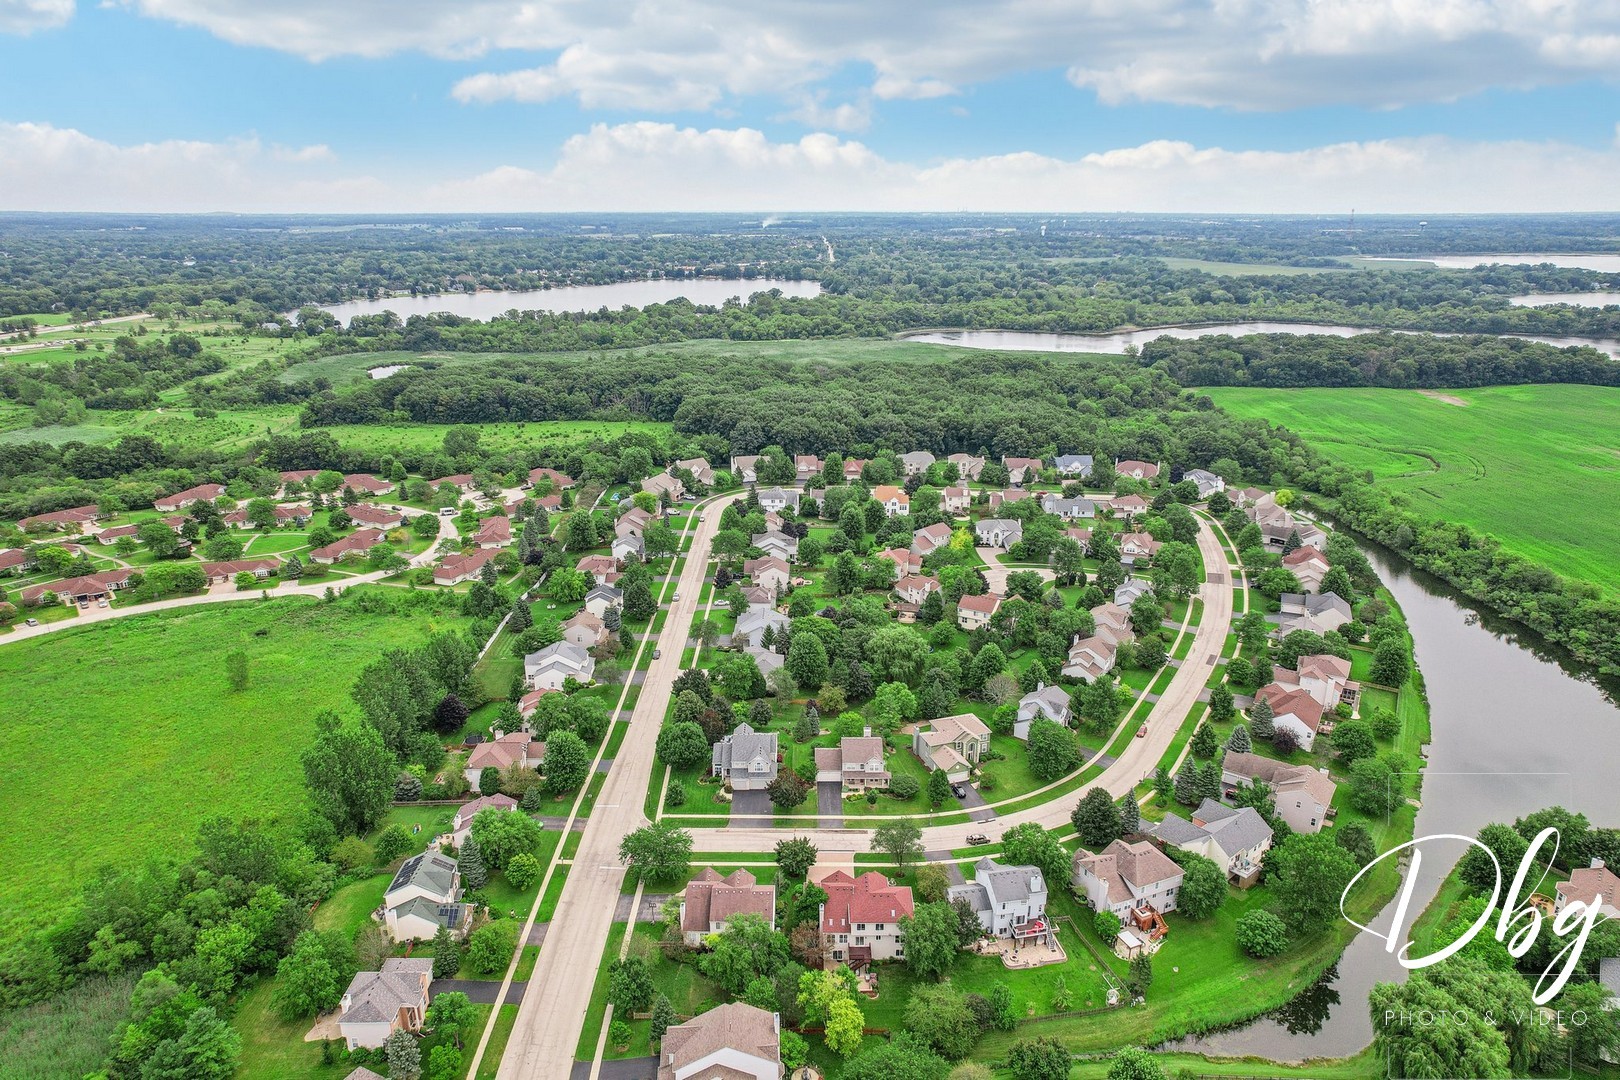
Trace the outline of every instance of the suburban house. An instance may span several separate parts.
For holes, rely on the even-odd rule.
[[[1181,480],[1193,482],[1197,488],[1200,500],[1205,499],[1217,492],[1225,491],[1226,484],[1223,478],[1207,470],[1201,469],[1195,469],[1185,472]]]
[[[986,518],[977,522],[975,526],[975,534],[980,545],[1004,549],[1010,547],[1022,540],[1022,523],[1015,519]]]
[[[1260,527],[1262,536],[1268,546],[1279,549],[1286,547],[1291,537],[1297,537],[1300,545],[1321,549],[1325,548],[1327,538],[1325,532],[1311,522],[1286,516],[1261,522]]]
[[[576,563],[575,570],[591,576],[596,582],[601,582],[606,575],[614,573],[618,568],[617,561],[612,555],[590,554],[581,557]]]
[[[1321,591],[1324,577],[1331,567],[1328,559],[1321,551],[1309,546],[1302,546],[1282,557],[1282,566],[1294,575],[1304,593],[1316,593]]]
[[[883,505],[886,515],[890,517],[909,514],[910,504],[910,497],[902,488],[892,485],[878,485],[872,489],[872,497]]]
[[[739,585],[739,590],[745,601],[750,607],[758,606],[769,607],[775,606],[777,602],[777,594],[775,590],[751,584]]]
[[[794,462],[797,482],[804,483],[819,477],[824,468],[824,461],[815,455],[795,455]]]
[[[330,544],[313,550],[308,553],[308,561],[328,565],[336,563],[344,556],[351,553],[364,553],[386,540],[384,533],[376,529],[362,528]]]
[[[799,545],[798,537],[779,531],[769,531],[751,536],[751,545],[759,549],[766,555],[775,556],[784,560],[790,560],[796,556]]]
[[[843,465],[843,474],[846,482],[853,482],[861,479],[866,465],[869,463],[868,459],[846,458]]]
[[[306,485],[309,479],[318,474],[319,470],[294,470],[292,471],[282,471],[279,475],[280,485],[277,493],[278,497],[286,497],[295,486],[299,489]]]
[[[1138,560],[1149,560],[1158,553],[1162,546],[1160,542],[1155,540],[1148,532],[1128,532],[1120,535],[1118,539],[1122,562],[1130,564]]]
[[[821,909],[821,928],[824,946],[831,964],[846,964],[855,969],[873,962],[904,958],[903,937],[898,920],[914,915],[912,891],[908,886],[895,886],[881,873],[869,871],[856,878],[842,870],[833,871],[817,880],[814,868],[810,877],[827,893],[828,899]]]
[[[549,479],[552,484],[552,489],[558,492],[573,487],[575,482],[571,477],[557,470],[544,467],[531,469],[528,475],[528,482],[531,487],[538,483],[542,479]]]
[[[472,474],[455,474],[437,479],[429,482],[431,487],[436,491],[448,486],[455,488],[464,493],[470,493],[475,486]]]
[[[1115,476],[1126,477],[1137,480],[1151,480],[1157,477],[1161,471],[1158,464],[1132,459],[1115,460]]]
[[[1055,460],[1055,466],[1060,475],[1068,477],[1087,478],[1091,476],[1094,468],[1094,459],[1092,455],[1060,455]]]
[[[1271,786],[1273,807],[1294,832],[1318,833],[1326,819],[1336,791],[1336,785],[1325,768],[1319,769],[1306,765],[1291,765],[1272,759],[1248,753],[1228,752],[1222,760],[1222,786],[1229,791],[1261,781]]]
[[[1211,859],[1239,886],[1247,887],[1257,881],[1264,853],[1272,846],[1273,830],[1253,807],[1232,808],[1206,797],[1195,810],[1190,821],[1174,813],[1166,813],[1161,823],[1144,823],[1143,830],[1167,845]]]
[[[609,607],[623,607],[623,595],[621,590],[606,584],[597,584],[587,592],[583,607],[600,618],[604,616]]]
[[[990,745],[990,729],[974,714],[960,714],[922,722],[913,735],[913,753],[931,769],[942,769],[953,783],[964,782]]]
[[[1144,513],[1151,507],[1151,503],[1141,495],[1132,495],[1120,496],[1109,500],[1109,507],[1117,515],[1139,515]]]
[[[400,511],[364,503],[358,503],[345,509],[352,521],[359,525],[369,526],[384,529],[397,527],[405,521],[405,515]]]
[[[157,511],[170,512],[183,509],[199,501],[211,501],[226,493],[224,485],[210,483],[197,486],[154,500],[153,506]]]
[[[657,520],[653,514],[641,508],[633,506],[618,518],[615,524],[615,532],[617,536],[635,535],[639,536],[643,535],[647,527]]]
[[[1554,915],[1561,914],[1571,901],[1580,901],[1590,907],[1596,906],[1604,919],[1620,919],[1620,879],[1606,866],[1601,858],[1593,858],[1588,867],[1574,870],[1567,881],[1556,883]]]
[[[459,849],[470,834],[470,829],[473,818],[482,810],[489,809],[501,812],[515,812],[519,806],[518,801],[504,794],[498,793],[493,795],[479,797],[458,807],[453,817],[450,832],[452,845]]]
[[[341,999],[338,1027],[348,1050],[381,1048],[394,1031],[418,1032],[423,1025],[428,1004],[433,964],[432,957],[414,958],[390,957],[382,962],[380,971],[356,973]]]
[[[776,779],[778,771],[778,737],[776,732],[756,733],[751,725],[743,723],[713,746],[711,768],[712,775],[728,782],[734,791],[763,789]]]
[[[95,522],[99,516],[99,509],[95,506],[82,506],[73,508],[26,517],[18,521],[18,528],[23,531],[38,530],[63,531],[82,531],[84,527]]]
[[[1019,502],[1032,497],[1032,493],[1027,490],[1016,488],[1008,488],[1000,491],[992,492],[986,497],[986,504],[991,511],[998,509],[1005,504]]]
[[[663,473],[658,473],[641,481],[641,490],[649,493],[663,500],[672,502],[680,499],[685,493],[684,484],[676,477]]]
[[[549,513],[556,512],[562,509],[562,496],[555,494],[550,494],[531,499],[533,504]],[[520,512],[524,500],[520,499],[507,504],[507,512],[509,516],[514,516]]]
[[[714,482],[714,470],[706,458],[697,458],[677,460],[671,465],[670,470],[672,475],[678,470],[686,470],[690,472],[694,481],[705,486],[712,486]]]
[[[1273,725],[1277,731],[1287,730],[1293,733],[1299,746],[1308,751],[1312,749],[1315,738],[1324,718],[1324,708],[1307,690],[1297,687],[1289,688],[1277,683],[1271,683],[1259,689],[1254,696],[1257,701],[1266,701],[1274,711]]]
[[[763,634],[767,628],[772,629],[774,638],[787,633],[791,620],[788,616],[772,607],[751,608],[738,618],[729,642],[733,646],[744,646],[761,647]]]
[[[1002,597],[994,594],[974,595],[965,593],[958,602],[957,611],[957,625],[963,630],[969,632],[988,626],[991,620],[999,610],[1002,602]]]
[[[1027,741],[1030,724],[1037,718],[1045,718],[1066,727],[1070,724],[1072,709],[1069,695],[1063,687],[1056,684],[1049,686],[1042,682],[1034,690],[1020,698],[1012,733],[1015,738]]]
[[[391,938],[396,942],[431,939],[442,926],[458,936],[464,932],[468,906],[459,902],[461,883],[457,861],[442,854],[435,847],[404,862],[396,873],[384,896],[385,923]]]
[[[435,568],[433,576],[435,584],[450,586],[478,578],[484,565],[492,561],[498,552],[488,549],[479,549],[464,555],[458,554],[447,555]]]
[[[498,774],[504,774],[514,763],[525,769],[538,769],[544,760],[545,743],[534,740],[529,732],[516,731],[477,744],[469,754],[463,773],[473,791],[481,790],[479,785],[483,769],[492,769]]]
[[[679,920],[686,944],[693,947],[701,946],[707,936],[723,931],[728,921],[736,915],[751,914],[760,916],[769,927],[775,929],[775,893],[773,885],[757,885],[757,880],[747,869],[738,869],[723,878],[713,867],[707,867],[687,884],[679,906]]]
[[[937,459],[932,453],[925,451],[914,451],[899,455],[904,474],[908,477],[925,474]]]
[[[965,486],[948,486],[941,491],[941,510],[946,513],[956,515],[967,513],[971,506],[971,490]]]
[[[208,579],[210,585],[233,581],[240,573],[250,573],[258,580],[262,581],[273,575],[281,565],[280,559],[271,557],[256,559],[246,559],[215,562],[203,562],[202,568]]]
[[[518,701],[519,716],[525,721],[530,721],[536,711],[541,698],[547,694],[559,692],[545,688],[526,692]]]
[[[1067,520],[1092,519],[1096,517],[1097,507],[1094,501],[1084,498],[1065,498],[1053,493],[1048,493],[1042,496],[1040,505],[1045,513],[1054,514]]]
[[[742,1002],[732,1002],[721,1005],[690,1020],[669,1027],[659,1045],[656,1080],[779,1080],[785,1074],[780,1058],[780,1032],[778,1015]]]
[[[867,727],[862,737],[843,737],[837,746],[817,748],[814,754],[818,783],[840,783],[842,790],[861,791],[869,789],[886,790],[892,777],[885,765],[883,739],[871,736],[871,729]]]
[[[766,556],[748,560],[743,563],[743,572],[756,585],[770,590],[773,594],[787,588],[791,579],[791,570],[788,563],[776,556]]]
[[[137,536],[141,526],[136,523],[103,529],[94,534],[97,541],[100,545],[109,546],[116,544],[118,540],[128,537],[133,539]],[[233,527],[245,528],[250,524],[247,520],[246,511],[236,511],[224,518],[227,524]],[[240,517],[241,525],[231,519]]]
[[[560,628],[564,641],[584,649],[594,648],[611,636],[602,619],[582,607],[561,624]]]
[[[1303,689],[1325,709],[1333,709],[1341,703],[1355,707],[1359,700],[1360,683],[1349,679],[1351,667],[1350,661],[1328,654],[1313,654],[1298,657],[1295,670],[1274,668],[1274,682],[1260,692],[1277,687],[1277,692],[1282,693],[1295,689]]]
[[[642,536],[634,533],[629,533],[615,537],[610,546],[611,557],[618,562],[623,563],[634,561],[645,561],[645,544]]]
[[[1086,527],[1072,527],[1064,530],[1064,536],[1077,542],[1081,547],[1083,552],[1089,553],[1091,541],[1093,536],[1093,529]]]
[[[1234,505],[1246,511],[1269,493],[1259,488],[1250,486],[1230,493],[1230,497]]]
[[[1021,484],[1030,479],[1041,470],[1044,464],[1043,460],[1039,458],[1004,456],[1002,462],[1009,472],[1009,482],[1013,484]]]
[[[801,496],[799,491],[777,487],[773,487],[762,490],[757,493],[761,508],[767,512],[778,513],[790,507],[797,511]]]
[[[30,556],[25,549],[16,548],[12,549],[0,549],[0,573],[11,574],[19,571],[31,564]]]
[[[46,593],[52,593],[61,601],[70,606],[109,598],[112,592],[127,586],[130,578],[136,571],[126,567],[29,587],[20,591],[19,599],[24,607],[36,606],[43,598]]]
[[[289,524],[300,527],[308,524],[312,515],[312,508],[304,505],[278,506],[273,508],[274,524],[278,526]],[[221,515],[221,520],[229,527],[236,529],[249,529],[258,527],[244,507]],[[117,529],[103,531],[97,535],[101,543],[112,543],[118,536],[108,539],[108,533],[125,534],[125,530],[132,534],[139,526],[124,526]],[[353,514],[358,507],[349,508],[351,519],[363,524],[374,524]]]
[[[919,573],[922,568],[922,557],[911,550],[896,548],[879,552],[875,557],[889,559],[895,564],[897,575],[901,577],[911,574]]]
[[[508,517],[498,515],[482,519],[472,541],[481,549],[494,549],[509,545],[512,541],[511,525]]]
[[[1089,637],[1081,638],[1077,636],[1069,649],[1066,662],[1061,670],[1062,675],[1078,679],[1088,684],[1096,681],[1112,670],[1117,658],[1118,641],[1106,635],[1095,633]]]
[[[1072,863],[1072,883],[1076,891],[1083,894],[1094,912],[1111,911],[1124,922],[1132,921],[1132,912],[1140,912],[1149,918],[1176,910],[1176,898],[1184,877],[1182,869],[1150,841],[1128,842],[1117,838],[1095,855],[1081,847],[1074,856]]]
[[[994,937],[1012,939],[1016,945],[1038,942],[1050,944],[1055,941],[1055,932],[1050,920],[1046,918],[1047,887],[1040,869],[1034,866],[1007,866],[984,856],[975,864],[973,880],[948,888],[948,898],[953,903],[959,899],[966,900],[974,911],[985,933]]]
[[[985,458],[964,453],[956,453],[948,456],[947,461],[957,466],[959,478],[969,480],[977,480],[986,462]]]
[[[1153,591],[1152,583],[1145,579],[1130,577],[1117,586],[1114,593],[1113,603],[1122,608],[1129,610],[1138,598]]]
[[[1292,631],[1302,629],[1318,634],[1337,629],[1351,620],[1352,614],[1349,604],[1333,592],[1307,594],[1287,593],[1280,596],[1281,618],[1277,634],[1283,636]]]
[[[581,684],[589,684],[594,678],[594,660],[585,649],[566,641],[559,641],[524,657],[525,679],[532,689],[547,688],[561,691],[570,677]]]
[[[923,557],[949,544],[952,536],[952,530],[949,524],[941,522],[914,531],[911,551]]]
[[[785,665],[785,655],[772,648],[766,648],[762,646],[746,646],[743,651],[753,658],[761,675],[767,677],[774,671]]]
[[[758,476],[757,464],[760,459],[761,455],[743,455],[730,457],[730,470],[738,482],[742,484],[752,484],[757,482]]]
[[[917,575],[912,575],[899,580],[894,587],[895,593],[903,602],[920,606],[931,594],[939,591],[941,587],[938,579]]]
[[[377,496],[387,494],[393,490],[393,485],[372,474],[347,474],[343,478],[340,490],[347,489],[359,494]]]

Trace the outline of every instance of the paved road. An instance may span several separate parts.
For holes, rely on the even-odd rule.
[[[241,601],[255,601],[262,598],[259,590],[239,591],[232,581],[210,587],[205,593],[171,598],[138,605],[120,605],[116,600],[107,608],[92,607],[81,610],[75,618],[31,626],[17,624],[11,633],[0,637],[0,645],[112,619],[201,604]],[[334,593],[341,593],[351,586],[382,581],[388,574],[378,571],[303,585],[281,585],[269,591],[272,598],[295,596],[322,597],[329,587]],[[440,517],[438,536],[433,544],[409,560],[412,568],[431,565],[436,558],[438,546],[443,541],[459,542],[454,517]],[[377,504],[418,514],[415,508],[399,507],[392,504]]]
[[[542,950],[497,1074],[500,1080],[569,1080],[589,999],[620,896],[625,871],[617,858],[620,838],[647,823],[641,807],[653,772],[655,744],[698,605],[711,544],[725,499],[707,504],[675,590],[682,598],[672,606],[656,644],[663,658],[652,662],[629,722],[629,729],[587,823],[551,923],[546,947]]]
[[[1019,570],[1032,570],[1045,581],[1050,582],[1055,579],[1055,572],[1048,568],[1026,567],[1006,567],[998,560],[1003,553],[1002,549],[985,546],[980,546],[975,549],[985,564],[981,569],[986,579],[990,593],[1007,596],[1006,580],[1009,573]]]

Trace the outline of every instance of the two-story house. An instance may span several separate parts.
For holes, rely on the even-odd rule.
[[[903,959],[904,953],[900,919],[914,914],[912,891],[909,887],[893,885],[881,872],[869,871],[855,878],[841,869],[817,878],[814,869],[810,877],[827,893],[828,900],[821,907],[820,923],[824,948],[829,966],[845,963],[855,969],[875,961]]]
[[[1272,788],[1272,804],[1279,817],[1295,832],[1318,833],[1323,826],[1336,793],[1336,785],[1325,768],[1314,768],[1308,765],[1292,765],[1250,753],[1228,752],[1221,761],[1223,789],[1230,793],[1239,787],[1252,785],[1258,779]]]
[[[979,520],[975,525],[976,537],[980,545],[1003,549],[1009,548],[1022,540],[1022,522],[1015,519],[999,519],[992,518]]]
[[[972,498],[970,489],[966,485],[946,486],[941,492],[940,509],[947,514],[956,515],[966,514],[970,510]]]
[[[743,723],[712,747],[711,774],[728,782],[733,790],[763,790],[776,778],[778,771],[778,735],[774,732],[757,733],[751,725]]]
[[[458,936],[466,931],[467,905],[460,902],[461,880],[457,862],[434,848],[404,861],[394,876],[384,895],[385,925],[391,938],[397,942],[432,939],[442,926]]]
[[[891,775],[885,764],[883,739],[871,735],[871,730],[868,726],[861,737],[843,737],[836,747],[817,748],[814,754],[818,783],[839,783],[842,790],[857,791],[888,789]]]
[[[973,880],[948,888],[949,901],[965,900],[974,911],[984,932],[989,936],[1013,939],[1015,945],[1055,942],[1056,936],[1051,921],[1046,917],[1047,889],[1041,869],[1032,865],[1008,866],[986,857],[975,863]]]
[[[683,1023],[670,1026],[659,1043],[656,1080],[779,1080],[784,1074],[780,1053],[780,1028],[778,1015],[742,1002],[730,1002],[705,1012]]]
[[[965,781],[990,745],[990,729],[975,715],[966,713],[923,722],[913,734],[913,753],[930,769],[941,769],[954,784]]]
[[[912,451],[898,456],[904,473],[908,477],[922,475],[926,473],[936,461],[935,455],[927,451]]]
[[[1079,848],[1072,860],[1072,883],[1076,891],[1083,894],[1094,912],[1109,911],[1125,921],[1133,912],[1150,910],[1160,915],[1175,910],[1177,895],[1185,877],[1181,868],[1153,844],[1146,841],[1128,842],[1116,839],[1096,854]]]
[[[959,599],[957,607],[957,625],[963,630],[970,633],[975,630],[987,627],[1000,608],[1003,598],[994,594],[975,595],[965,594]]]
[[[775,924],[775,893],[772,885],[761,885],[747,869],[738,869],[723,878],[713,867],[708,867],[688,883],[679,903],[679,920],[685,943],[693,947],[701,946],[709,935],[721,932],[733,917],[743,914],[758,915],[774,930]]]
[[[878,485],[872,489],[872,498],[883,506],[885,514],[890,517],[909,514],[910,508],[910,496],[902,488],[892,485]]]
[[[1161,822],[1144,824],[1144,830],[1166,844],[1208,858],[1215,862],[1232,881],[1242,887],[1247,887],[1257,881],[1265,852],[1269,850],[1273,837],[1272,829],[1253,807],[1233,808],[1206,797],[1195,810],[1190,821],[1174,813],[1166,813]]]
[[[1049,686],[1042,682],[1035,689],[1020,699],[1012,733],[1018,739],[1027,741],[1030,725],[1036,718],[1045,718],[1066,727],[1071,724],[1072,710],[1069,694],[1062,686],[1056,685]]]
[[[417,1032],[422,1028],[428,1006],[433,964],[432,957],[414,958],[389,957],[382,962],[380,971],[360,972],[355,975],[340,1000],[338,1027],[348,1050],[380,1048],[395,1031]]]

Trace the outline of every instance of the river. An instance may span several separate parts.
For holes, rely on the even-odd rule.
[[[1531,294],[1511,297],[1509,302],[1514,306],[1531,307],[1543,307],[1563,304],[1573,306],[1602,307],[1620,304],[1620,291],[1590,291],[1586,292]]]
[[[1117,354],[1132,345],[1139,347],[1162,336],[1185,340],[1217,335],[1240,336],[1258,334],[1315,334],[1339,337],[1349,337],[1372,333],[1421,333],[1426,332],[1326,324],[1252,321],[1195,326],[1169,326],[1139,330],[1094,334],[972,329],[927,331],[903,335],[905,340],[977,349],[993,350]],[[1530,335],[1500,335],[1506,337],[1518,337],[1559,347],[1590,346],[1620,360],[1620,339],[1608,339]],[[1439,337],[1466,336],[1453,333],[1435,333]]]
[[[1442,582],[1383,549],[1366,544],[1367,553],[1408,618],[1430,701],[1432,741],[1416,825],[1418,837],[1445,833],[1472,835],[1489,822],[1506,821],[1554,803],[1586,813],[1597,824],[1615,825],[1614,762],[1620,758],[1620,710],[1612,698],[1532,633],[1477,611]],[[1287,1062],[1352,1055],[1371,1043],[1373,1030],[1366,1006],[1373,984],[1405,977],[1378,937],[1363,932],[1348,947],[1334,974],[1285,1009],[1240,1028],[1176,1042],[1173,1047],[1221,1056],[1252,1055]],[[1413,898],[1411,918],[1426,905],[1463,847],[1457,843],[1426,854]],[[1372,927],[1385,934],[1392,914],[1386,909]]]
[[[814,297],[822,292],[820,282],[778,279],[727,279],[703,278],[682,280],[664,279],[544,289],[388,297],[376,300],[357,300],[318,307],[335,315],[344,326],[356,315],[371,315],[391,310],[403,320],[411,316],[445,312],[472,319],[487,320],[515,309],[560,312],[580,312],[629,307],[639,308],[684,297],[697,305],[718,306],[730,299],[745,299],[753,293],[776,289],[790,297]]]

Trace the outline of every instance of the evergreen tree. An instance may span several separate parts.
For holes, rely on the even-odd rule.
[[[1121,835],[1121,826],[1119,812],[1107,790],[1099,786],[1094,786],[1088,790],[1071,811],[1071,820],[1081,844],[1088,849],[1096,850],[1106,846]]]
[[[1248,711],[1252,735],[1256,738],[1268,740],[1272,739],[1275,734],[1275,728],[1273,723],[1274,711],[1268,701],[1257,699]]]
[[[459,851],[458,862],[464,888],[470,892],[482,889],[487,882],[487,871],[476,840],[469,836]]]
[[[806,743],[816,738],[819,733],[818,720],[814,717],[814,708],[807,708],[795,724],[794,735],[795,742]]]
[[[1195,732],[1190,745],[1191,751],[1196,757],[1207,759],[1213,756],[1218,745],[1212,726],[1206,722],[1201,722]]]
[[[1216,722],[1223,723],[1231,721],[1234,714],[1233,695],[1230,689],[1223,683],[1211,689],[1209,701],[1209,717]]]
[[[1120,832],[1122,836],[1128,836],[1138,831],[1140,824],[1140,809],[1133,794],[1128,794],[1119,805],[1119,812]]]
[[[1248,727],[1240,722],[1234,728],[1228,740],[1226,749],[1230,752],[1247,753],[1252,750],[1252,742]]]
[[[943,769],[935,768],[929,776],[927,793],[929,800],[933,805],[938,806],[950,799],[952,795],[949,779]]]
[[[677,1016],[669,999],[666,995],[660,993],[654,1001],[652,1009],[650,1036],[653,1043],[660,1043],[666,1031],[677,1023]]]
[[[1161,764],[1156,767],[1154,785],[1156,795],[1161,805],[1166,804],[1174,797],[1175,784],[1171,776],[1168,766]]]
[[[483,584],[492,588],[498,583],[498,574],[493,560],[484,563],[479,572],[479,579]]]
[[[436,933],[433,942],[433,978],[440,979],[453,977],[459,970],[461,962],[461,946],[452,935],[447,927],[441,926]]]
[[[528,603],[520,597],[513,604],[508,625],[509,629],[514,633],[520,633],[533,625],[533,619],[532,612]]]
[[[1221,793],[1221,772],[1215,761],[1208,762],[1199,770],[1197,788],[1200,799],[1208,799],[1219,800]]]
[[[1199,800],[1199,785],[1197,775],[1197,765],[1187,762],[1177,774],[1174,783],[1174,797],[1177,802],[1187,806],[1195,806]]]
[[[302,562],[295,553],[285,563],[280,572],[283,579],[295,580],[303,576],[304,568]]]

